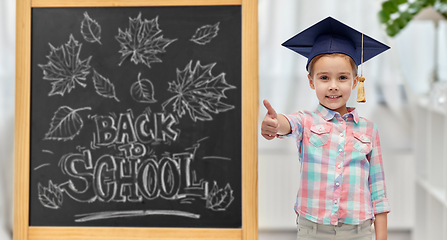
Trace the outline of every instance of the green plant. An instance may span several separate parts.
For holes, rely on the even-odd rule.
[[[382,8],[379,12],[378,15],[380,22],[386,26],[386,32],[389,36],[393,37],[411,21],[416,14],[420,12],[424,8],[431,6],[441,14],[445,17],[447,17],[447,0],[387,0],[382,3]]]

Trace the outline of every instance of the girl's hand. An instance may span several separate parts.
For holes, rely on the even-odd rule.
[[[276,112],[267,100],[264,100],[263,103],[265,107],[267,110],[267,112],[262,122],[261,129],[261,134],[265,139],[270,140],[274,139],[276,136],[279,130],[279,125],[278,116]]]

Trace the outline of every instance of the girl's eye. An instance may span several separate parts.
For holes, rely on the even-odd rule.
[[[321,79],[324,80],[328,80],[328,77],[326,76],[321,76],[320,80]]]
[[[340,76],[340,80],[346,80],[348,78],[345,76]]]

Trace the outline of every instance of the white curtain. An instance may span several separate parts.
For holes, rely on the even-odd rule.
[[[1,155],[0,180],[0,240],[12,239],[13,191],[13,160],[14,122],[14,96],[15,74],[15,1],[1,0],[0,3],[0,89],[0,151]]]

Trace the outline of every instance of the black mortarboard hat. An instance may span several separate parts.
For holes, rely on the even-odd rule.
[[[306,70],[310,62],[317,55],[328,53],[342,53],[351,57],[358,66],[362,63],[361,59],[362,45],[362,34],[363,36],[363,63],[390,48],[382,43],[372,38],[367,36],[356,30],[331,17],[327,17],[327,18],[302,31],[282,44],[282,46],[286,47],[309,59],[306,65]]]
[[[300,54],[308,59],[306,66],[307,71],[310,61],[316,56],[322,54],[341,53],[350,56],[358,66],[379,54],[389,49],[388,46],[338,21],[331,17],[327,17],[327,18],[302,31],[285,42],[282,45]],[[365,102],[364,82],[365,78],[362,75],[359,79],[359,84],[357,102]]]

